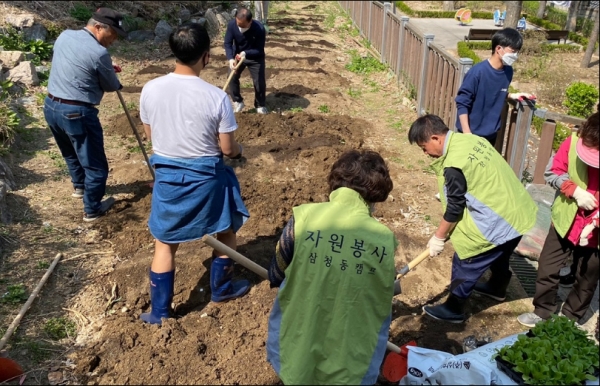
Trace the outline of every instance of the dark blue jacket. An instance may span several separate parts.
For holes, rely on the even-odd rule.
[[[501,113],[508,94],[508,89],[513,77],[513,68],[509,66],[504,66],[502,70],[497,70],[492,67],[488,60],[484,60],[471,68],[466,74],[455,99],[457,107],[457,120],[456,125],[461,133],[462,129],[458,116],[463,114],[467,114],[469,118],[469,124],[471,132],[480,136],[489,136],[497,132],[500,127]]]
[[[265,57],[264,46],[265,48],[266,33],[264,27],[260,22],[253,20],[249,29],[245,33],[241,33],[236,23],[235,19],[228,21],[227,29],[224,40],[224,46],[228,60],[234,59],[237,54],[243,51],[246,53],[246,58],[252,60],[260,60]]]

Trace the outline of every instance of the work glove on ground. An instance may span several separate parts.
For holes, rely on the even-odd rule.
[[[236,61],[235,59],[230,59],[229,62],[229,66],[231,70],[234,70],[235,69]]]
[[[585,210],[590,210],[594,209],[598,207],[598,203],[594,196],[594,195],[579,187],[577,187],[573,193],[573,197],[576,201],[579,207]]]
[[[440,254],[443,250],[444,248],[445,240],[439,238],[434,235],[430,238],[430,239],[427,245],[429,248],[430,252],[430,256],[436,256]]]

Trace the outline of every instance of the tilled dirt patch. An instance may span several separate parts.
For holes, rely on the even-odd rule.
[[[101,280],[104,285],[89,285],[74,301],[73,308],[90,311],[102,309],[102,293],[115,286],[119,301],[109,308],[96,337],[82,342],[86,347],[74,355],[78,378],[83,382],[114,383],[244,383],[267,384],[277,383],[278,379],[266,361],[265,345],[268,316],[277,291],[250,272],[238,267],[237,275],[251,280],[254,285],[249,295],[219,306],[210,302],[209,270],[211,250],[198,241],[182,245],[178,253],[174,302],[177,319],[170,320],[162,327],[145,325],[137,318],[149,306],[147,271],[152,254],[152,238],[146,226],[152,193],[141,182],[133,199],[118,202],[113,213],[94,226],[103,238],[112,243],[118,256],[126,260]],[[227,161],[235,170],[240,182],[243,198],[252,216],[240,231],[239,251],[266,268],[273,254],[277,239],[294,206],[304,203],[326,201],[328,196],[326,177],[333,163],[344,150],[362,148],[363,132],[369,125],[364,121],[344,116],[315,116],[307,113],[262,115],[246,113],[238,115],[239,128],[236,136],[244,146],[244,159],[240,161]]]

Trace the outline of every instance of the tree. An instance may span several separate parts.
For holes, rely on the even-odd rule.
[[[600,9],[594,9],[595,16],[593,29],[590,35],[587,48],[582,61],[581,66],[583,68],[588,68],[590,64],[593,52],[595,51],[595,46],[598,39],[599,33]]]
[[[504,23],[504,28],[512,28],[516,29],[518,21],[521,16],[522,5],[523,1],[505,1],[506,9],[506,17]]]
[[[443,11],[453,11],[454,9],[454,1],[443,1]]]
[[[539,4],[536,16],[539,19],[543,19],[546,9],[547,1],[539,1]]]
[[[576,24],[580,6],[581,5],[581,1],[571,1],[568,11],[568,14],[565,29],[571,32],[575,32],[576,28]]]

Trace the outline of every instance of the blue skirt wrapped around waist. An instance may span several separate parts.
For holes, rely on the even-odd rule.
[[[151,212],[148,224],[151,234],[158,240],[165,243],[177,243],[195,240],[205,235],[222,232],[232,229],[236,233],[250,216],[242,200],[238,180],[232,168],[224,164],[222,157],[201,157],[192,159],[168,158],[154,154],[149,159],[155,171],[155,182],[152,194]]]

